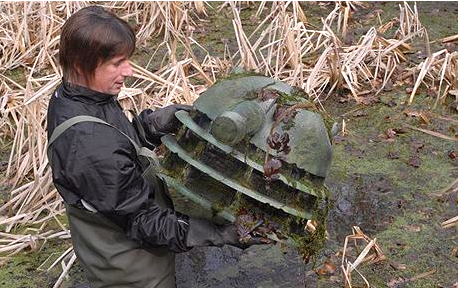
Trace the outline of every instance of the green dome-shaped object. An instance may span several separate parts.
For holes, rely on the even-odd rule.
[[[203,113],[213,121],[212,133],[218,140],[229,145],[237,144],[244,137],[249,137],[250,142],[264,151],[276,156],[276,152],[272,149],[267,149],[267,139],[271,132],[274,121],[273,117],[276,107],[273,99],[261,100],[257,93],[262,90],[277,90],[282,95],[292,96],[292,87],[280,81],[261,76],[247,76],[234,79],[223,80],[213,85],[195,101],[194,108]],[[319,113],[309,110],[297,109],[294,117],[288,124],[280,123],[273,129],[281,134],[287,130],[290,138],[289,145],[291,149],[284,159],[287,163],[298,165],[297,167],[317,176],[326,177],[331,164],[332,152],[330,140],[323,119]],[[247,101],[255,103],[265,116],[260,126],[259,114],[254,113],[241,116],[236,113],[239,107],[246,105]],[[246,131],[246,127],[257,127],[256,131],[251,131],[251,136]]]
[[[318,225],[313,236],[304,230],[307,219],[315,219],[319,222],[326,223],[328,193],[323,181],[328,172],[331,161],[331,148],[327,130],[322,117],[299,89],[291,87],[282,82],[262,76],[243,76],[216,82],[195,101],[191,111],[177,111],[174,116],[183,124],[175,135],[164,135],[161,140],[166,149],[158,167],[158,174],[167,184],[177,210],[192,217],[205,218],[221,224],[234,223],[244,233],[257,223],[265,223],[262,233],[270,239],[297,247],[300,253],[306,256],[320,248],[325,238],[325,225]],[[278,150],[267,147],[268,138],[271,146]]]

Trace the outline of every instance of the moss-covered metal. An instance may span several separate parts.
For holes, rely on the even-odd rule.
[[[307,101],[302,90],[291,87],[282,82],[266,77],[254,75],[237,75],[237,77],[219,81],[197,99],[191,112],[180,111],[175,114],[183,125],[174,138],[168,134],[161,139],[167,151],[162,161],[162,173],[170,188],[177,209],[191,216],[207,218],[219,223],[235,222],[241,230],[260,223],[267,229],[264,235],[279,242],[295,246],[306,260],[323,246],[325,235],[325,225],[328,208],[328,193],[323,183],[331,162],[331,148],[327,126],[314,105]],[[235,133],[237,140],[225,139],[223,125],[214,125],[215,119],[223,121],[237,120],[243,135]],[[290,134],[286,140],[289,149],[275,150],[269,147],[268,140],[273,131]],[[273,175],[266,175],[266,164],[273,159],[281,164]],[[305,228],[308,220],[314,220],[319,224],[313,233],[307,232]],[[284,115],[278,116],[283,110],[292,111],[288,121],[283,121]],[[221,119],[228,111],[237,115]],[[214,129],[219,129],[218,135],[214,135]],[[241,223],[240,219],[245,219],[246,223]]]

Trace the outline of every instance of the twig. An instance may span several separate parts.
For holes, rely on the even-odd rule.
[[[416,127],[408,124],[402,124],[408,128],[422,132],[430,135],[436,137],[447,140],[458,142],[458,139],[454,137],[452,137],[442,134],[441,133],[425,129],[419,128]]]

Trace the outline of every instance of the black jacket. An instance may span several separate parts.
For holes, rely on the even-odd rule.
[[[83,209],[80,200],[84,199],[125,231],[129,238],[137,242],[145,249],[160,246],[166,246],[171,250],[177,252],[185,251],[191,249],[185,244],[189,228],[189,221],[188,217],[170,209],[162,209],[153,202],[156,187],[151,187],[142,175],[144,168],[138,159],[134,148],[127,138],[111,127],[96,123],[84,122],[73,126],[63,133],[51,146],[53,158],[52,168],[54,184],[66,203]],[[64,121],[78,115],[87,115],[97,117],[120,129],[140,145],[140,140],[132,124],[124,114],[115,96],[101,93],[82,87],[76,86],[63,82],[56,90],[50,99],[47,118],[49,139],[54,129]]]

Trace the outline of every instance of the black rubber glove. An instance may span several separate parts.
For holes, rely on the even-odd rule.
[[[191,111],[192,106],[181,104],[177,104],[173,105],[170,105],[162,108],[158,108],[154,110],[148,109],[143,110],[138,117],[140,123],[144,131],[144,134],[147,141],[154,144],[157,147],[160,143],[160,138],[166,134],[175,133],[180,126],[180,121],[175,117],[174,113],[180,110]]]
[[[186,244],[188,247],[203,246],[222,246],[226,244],[238,247],[242,249],[245,249],[252,245],[261,244],[269,244],[271,240],[260,237],[253,237],[243,243],[240,242],[240,236],[237,231],[236,227],[232,224],[226,225],[217,225],[210,221],[203,219],[189,218],[189,227]]]
[[[175,117],[175,113],[180,110],[191,111],[192,106],[180,104],[176,104],[160,108],[158,108],[151,113],[150,112],[146,118],[146,122],[150,128],[155,130],[154,131],[162,132],[167,134],[176,132],[180,125],[179,120]]]

